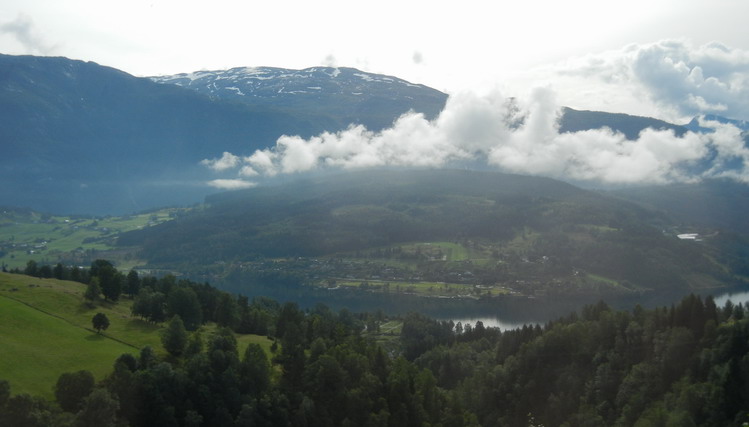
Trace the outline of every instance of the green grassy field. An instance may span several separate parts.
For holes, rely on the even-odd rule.
[[[399,245],[403,254],[410,255],[416,255],[438,261],[458,262],[471,259],[482,258],[484,254],[470,249],[460,244],[452,242],[428,242],[424,243],[415,243]]]
[[[109,251],[114,249],[113,243],[118,234],[171,220],[181,209],[171,208],[142,214],[119,217],[85,218],[46,215],[34,212],[0,211],[0,262],[10,268],[23,268],[30,259],[40,263],[56,263],[61,259],[78,259],[93,251]],[[136,264],[137,260],[121,257],[116,259],[119,269],[127,269]],[[106,256],[108,260],[113,256]]]
[[[84,303],[83,294],[86,286],[79,283],[0,273],[0,338],[2,342],[3,356],[0,360],[0,378],[9,379],[13,393],[26,392],[51,398],[52,388],[61,373],[84,369],[92,371],[98,381],[112,370],[114,360],[123,353],[137,354],[140,348],[149,345],[161,352],[159,327],[131,317],[129,300],[116,304],[99,304],[93,307]],[[104,312],[110,320],[110,327],[101,334],[94,333],[91,326],[91,319],[96,312]]]
[[[0,273],[0,295],[19,301],[53,317],[62,319],[72,326],[80,328],[91,328],[91,319],[98,311],[106,314],[110,321],[110,327],[105,331],[106,335],[139,349],[147,345],[155,348],[160,347],[160,338],[156,332],[161,327],[130,316],[131,301],[123,298],[117,304],[100,301],[93,307],[84,302],[83,294],[87,287],[81,283],[51,279],[42,279],[21,275],[16,275],[5,273]]]
[[[138,354],[141,348],[151,345],[162,357],[166,354],[161,344],[162,325],[152,324],[130,315],[131,300],[123,299],[116,304],[100,302],[92,307],[85,302],[83,296],[85,285],[74,282],[35,278],[30,276],[0,273],[0,379],[9,380],[13,394],[28,393],[53,399],[53,387],[60,374],[84,369],[92,372],[97,381],[102,379],[112,370],[115,359],[124,353]],[[240,358],[249,343],[259,343],[270,359],[272,341],[266,337],[251,335],[237,335],[238,349]],[[99,335],[92,330],[91,318],[98,312],[104,312],[110,321],[110,327]],[[204,338],[215,329],[215,325],[209,324],[201,328]]]
[[[2,349],[0,360],[0,378],[8,380],[13,394],[24,393],[52,398],[54,385],[61,373],[86,369],[92,372],[96,380],[101,380],[109,373],[116,357],[124,353],[137,353],[134,348],[84,329],[72,326],[64,320],[51,316],[0,294],[0,345]]]

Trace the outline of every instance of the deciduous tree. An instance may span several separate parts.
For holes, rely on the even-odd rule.
[[[117,399],[111,396],[109,392],[105,389],[96,389],[84,400],[82,409],[77,415],[75,421],[75,426],[86,427],[92,426],[103,427],[108,427],[117,425],[117,419],[116,415],[119,408],[119,403]]]
[[[84,298],[88,301],[91,306],[93,303],[98,298],[101,293],[101,288],[99,285],[98,278],[92,278],[88,285],[86,290],[84,294]]]
[[[54,391],[55,397],[60,406],[64,411],[74,413],[81,409],[84,398],[93,391],[95,383],[93,374],[90,371],[82,370],[77,372],[67,373],[63,373],[58,379]]]
[[[93,316],[92,321],[93,328],[99,333],[103,330],[105,330],[109,327],[110,323],[109,319],[107,317],[104,313],[100,312]]]
[[[137,271],[131,269],[126,278],[125,293],[132,298],[138,294],[141,285],[141,281]]]
[[[167,313],[172,316],[178,315],[181,318],[185,328],[190,331],[197,329],[201,324],[203,319],[201,306],[196,293],[190,287],[174,287],[169,294],[167,301]]]
[[[164,330],[161,338],[162,344],[167,351],[173,356],[178,357],[184,352],[188,339],[188,335],[184,325],[179,315],[174,315],[170,321],[166,329]]]

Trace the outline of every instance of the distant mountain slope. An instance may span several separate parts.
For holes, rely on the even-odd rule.
[[[709,121],[716,121],[720,123],[726,124],[730,124],[737,127],[745,132],[749,131],[749,123],[745,120],[739,120],[731,119],[716,115],[712,114],[704,115],[702,119]],[[713,130],[711,129],[702,127],[699,122],[699,118],[695,117],[687,124],[684,127],[691,131],[696,132],[708,132]]]
[[[484,172],[445,170],[425,170],[413,171],[378,170],[372,171],[326,175],[312,179],[291,181],[283,185],[267,186],[215,195],[207,199],[208,209],[167,226],[127,234],[119,239],[121,245],[144,245],[147,258],[154,261],[174,260],[185,256],[212,262],[223,259],[262,256],[322,255],[342,250],[353,250],[414,240],[486,235],[508,236],[517,221],[522,221],[523,209],[546,200],[568,199],[592,194],[562,182],[548,179]],[[162,242],[169,242],[168,247],[181,247],[179,255],[163,248]]]
[[[574,132],[607,127],[615,131],[622,132],[629,140],[636,140],[643,129],[650,128],[659,130],[666,129],[670,129],[674,131],[677,136],[684,134],[688,130],[683,126],[677,125],[653,118],[629,115],[627,114],[577,110],[565,107],[563,113],[560,124],[560,132]]]
[[[148,260],[150,266],[204,271],[208,269],[265,258],[288,257],[353,256],[354,252],[396,247],[411,242],[480,242],[491,245],[509,261],[489,264],[488,280],[512,274],[522,278],[525,267],[520,258],[535,259],[538,266],[549,260],[547,281],[575,282],[577,269],[629,284],[627,289],[680,289],[713,286],[717,283],[732,283],[732,278],[716,259],[731,258],[730,254],[716,255],[709,245],[696,245],[662,233],[668,217],[627,202],[604,196],[551,179],[485,172],[446,170],[398,171],[385,170],[324,176],[320,178],[221,194],[209,198],[206,209],[162,225],[128,233],[120,237],[119,245],[142,247],[139,258]],[[561,272],[554,277],[553,268]]]
[[[648,207],[662,211],[680,222],[701,227],[715,228],[749,235],[749,221],[747,221],[747,212],[749,212],[749,186],[730,180],[709,180],[696,184],[677,184],[620,189],[610,192],[619,197],[636,202]]]
[[[189,88],[218,99],[231,100],[251,105],[278,108],[289,111],[314,111],[336,118],[341,129],[352,123],[365,125],[369,130],[380,130],[391,125],[398,116],[411,110],[424,113],[427,118],[435,118],[443,108],[447,98],[446,94],[423,85],[413,84],[395,77],[369,73],[348,67],[317,67],[298,70],[268,67],[240,67],[227,70],[203,71],[151,78],[158,83],[170,83]]]

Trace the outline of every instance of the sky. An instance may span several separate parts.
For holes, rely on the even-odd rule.
[[[424,84],[451,94],[447,110],[433,123],[415,115],[404,117],[390,129],[375,135],[360,127],[307,140],[280,137],[275,147],[253,153],[219,153],[202,163],[218,172],[236,174],[217,178],[218,186],[249,185],[248,177],[262,174],[291,173],[326,166],[343,168],[403,162],[437,166],[476,157],[503,170],[607,182],[668,182],[700,179],[687,173],[686,164],[725,154],[725,161],[749,158],[738,146],[736,131],[722,127],[712,137],[692,136],[688,139],[657,133],[641,135],[641,144],[631,145],[618,134],[577,134],[573,140],[559,134],[554,124],[559,106],[649,116],[681,124],[700,114],[713,113],[737,119],[749,119],[749,36],[745,29],[749,6],[746,0],[633,0],[618,2],[583,0],[551,1],[533,0],[509,2],[467,0],[452,2],[382,0],[377,2],[325,0],[276,2],[165,0],[94,1],[4,0],[0,6],[0,53],[60,56],[96,62],[142,77],[245,66],[269,66],[300,69],[319,65],[348,66]],[[510,114],[503,106],[507,97],[516,97],[527,119],[523,129],[509,129],[492,122]],[[393,151],[395,137],[413,139],[411,153]],[[749,166],[734,173],[749,182]],[[476,135],[475,124],[485,127]]]

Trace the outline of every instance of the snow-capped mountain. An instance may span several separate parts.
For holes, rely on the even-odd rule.
[[[423,113],[429,118],[435,117],[444,106],[447,95],[434,89],[390,76],[365,72],[354,68],[315,67],[297,70],[269,67],[239,67],[227,70],[191,72],[168,76],[150,77],[153,81],[166,84],[173,84],[192,89],[216,99],[231,100],[253,105],[271,106],[294,111],[313,111],[333,117],[344,127],[351,123],[363,124],[373,131],[389,127],[397,116],[412,110]]]

